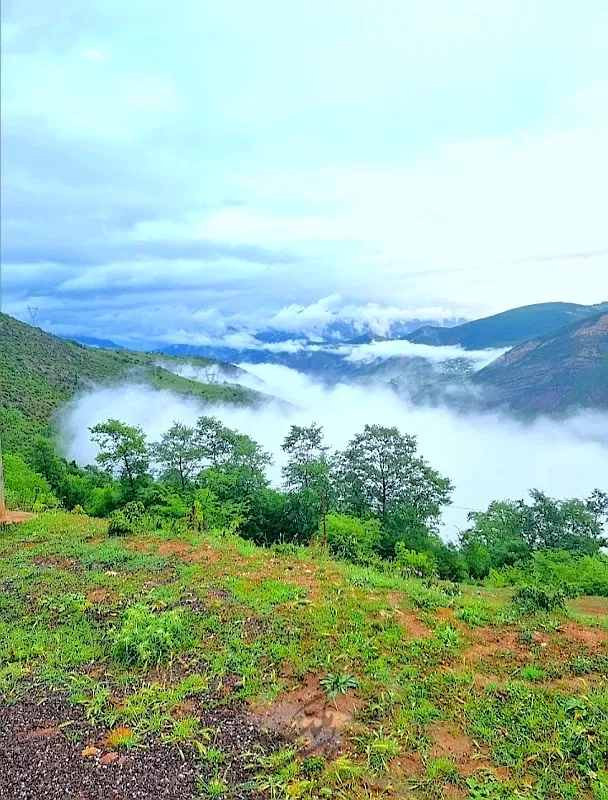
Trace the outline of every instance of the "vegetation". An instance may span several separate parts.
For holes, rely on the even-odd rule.
[[[160,764],[178,764],[173,780],[194,774],[184,797],[249,797],[356,800],[394,796],[488,798],[540,800],[602,800],[606,796],[608,745],[608,630],[605,604],[592,616],[578,599],[546,604],[539,593],[520,593],[513,603],[508,591],[454,586],[373,566],[358,566],[332,559],[321,547],[260,548],[230,532],[189,528],[188,522],[156,524],[149,516],[139,531],[120,538],[108,538],[106,521],[54,510],[0,535],[0,701],[7,719],[11,708],[61,695],[70,706],[68,721],[83,712],[87,733],[79,734],[81,723],[57,730],[58,742],[79,742],[75,761],[110,759],[122,752],[137,762],[160,745],[180,751],[175,763],[168,754],[147,767],[150,783]],[[290,727],[291,715],[268,737],[266,709],[294,708],[312,727]],[[319,717],[309,709],[320,695]]]
[[[330,452],[319,425],[293,426],[284,440],[283,488],[272,488],[266,473],[272,459],[260,443],[206,414],[191,427],[177,421],[153,443],[141,429],[112,418],[89,431],[99,450],[95,464],[81,467],[62,458],[43,425],[67,388],[52,351],[57,345],[40,334],[35,403],[11,393],[2,418],[7,428],[4,463],[8,503],[14,508],[37,511],[38,517],[18,527],[0,529],[0,702],[6,721],[14,711],[18,724],[7,740],[23,743],[48,735],[107,769],[124,755],[136,760],[153,751],[149,769],[175,769],[170,778],[186,782],[183,797],[250,797],[350,800],[390,797],[550,800],[605,800],[608,792],[608,560],[605,554],[608,496],[598,489],[585,499],[555,500],[533,489],[528,499],[494,501],[485,511],[473,512],[457,543],[446,544],[438,534],[442,510],[450,503],[452,484],[420,455],[416,438],[391,427],[366,426],[339,452]],[[65,705],[56,726],[22,732],[29,708],[45,708],[51,696]],[[99,370],[123,367],[141,356],[120,352],[98,362]]]
[[[0,435],[5,449],[29,457],[31,453],[30,443],[38,433],[50,434],[49,426],[56,409],[90,386],[131,379],[137,379],[156,389],[170,389],[179,393],[193,395],[209,402],[224,402],[236,404],[255,404],[262,401],[263,395],[237,385],[217,383],[202,383],[184,378],[171,371],[172,364],[183,364],[184,360],[163,357],[163,366],[158,366],[158,354],[95,349],[71,341],[67,341],[25,324],[5,314],[0,314],[0,418]],[[217,363],[206,359],[186,359],[202,367]],[[231,365],[221,365],[226,374],[238,369]]]

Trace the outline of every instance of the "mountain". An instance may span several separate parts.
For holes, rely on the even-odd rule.
[[[608,308],[559,330],[531,340],[511,350],[471,377],[472,383],[486,390],[486,404],[529,415],[541,413],[557,414],[580,408],[608,409]]]
[[[219,371],[223,379],[232,375],[238,379],[238,368],[230,364],[223,364],[207,359],[164,359],[160,364],[158,354],[107,350],[93,348],[60,338],[24,323],[4,314],[0,314],[0,432],[6,449],[23,451],[36,433],[50,424],[56,410],[79,393],[94,386],[128,380],[144,383],[155,389],[167,389],[199,398],[208,403],[227,403],[241,405],[260,405],[270,398],[258,392],[234,384],[217,382],[216,376]],[[187,366],[198,369],[203,378],[210,367],[215,374],[211,382],[190,379],[179,373]]]
[[[457,345],[467,350],[476,350],[514,346],[533,338],[548,334],[570,323],[581,319],[608,308],[608,303],[591,306],[560,302],[530,305],[509,310],[495,315],[448,328],[432,326],[424,326],[402,338],[414,343],[438,346]]]
[[[104,349],[122,351],[126,350],[126,348],[110,340],[82,335],[84,336],[66,337],[61,337],[70,341],[74,341],[92,348]]]

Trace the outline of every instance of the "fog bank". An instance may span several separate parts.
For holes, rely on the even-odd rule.
[[[176,420],[192,425],[201,413],[213,414],[229,426],[251,435],[273,454],[276,463],[269,469],[269,478],[278,485],[283,461],[281,444],[291,424],[307,424],[314,420],[323,426],[329,446],[342,449],[350,438],[366,424],[397,425],[403,432],[418,435],[420,453],[455,484],[453,503],[444,513],[444,536],[451,539],[466,523],[467,510],[484,509],[491,500],[522,498],[533,486],[559,498],[587,495],[594,487],[608,489],[608,414],[580,413],[560,422],[542,418],[528,425],[499,415],[481,414],[459,415],[445,408],[415,408],[386,388],[374,388],[341,384],[329,389],[286,367],[264,364],[240,365],[249,372],[239,380],[293,404],[293,410],[271,403],[261,410],[223,406],[205,406],[198,400],[134,384],[94,390],[71,403],[63,416],[61,430],[67,455],[81,464],[93,462],[97,447],[90,441],[88,427],[112,417],[141,426],[153,441]]]

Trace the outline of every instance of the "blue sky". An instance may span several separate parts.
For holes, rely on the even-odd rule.
[[[482,315],[525,303],[556,299],[590,303],[608,299],[608,231],[605,224],[608,169],[608,5],[602,0],[504,0],[369,0],[289,2],[233,0],[176,0],[169,5],[154,2],[3,0],[2,309],[27,319],[27,305],[39,307],[38,323],[59,334],[87,333],[127,341],[193,341],[223,334],[227,328],[316,328],[334,319],[363,319],[382,329],[390,320]]]

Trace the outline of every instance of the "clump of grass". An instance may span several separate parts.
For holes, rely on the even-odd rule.
[[[529,665],[522,668],[519,673],[520,677],[525,680],[532,681],[541,681],[545,678],[545,673],[543,669],[534,665]]]
[[[328,699],[333,700],[340,694],[346,694],[352,689],[356,689],[359,685],[357,680],[354,676],[344,673],[330,673],[318,682],[323,688]]]
[[[150,666],[159,664],[173,654],[184,649],[190,641],[189,631],[182,613],[178,610],[167,611],[159,614],[154,614],[144,605],[135,605],[125,612],[123,623],[116,634],[112,650],[112,657],[123,666]]]
[[[388,772],[389,762],[401,752],[401,748],[398,740],[387,734],[381,726],[378,730],[374,730],[357,738],[357,743],[361,752],[367,757],[368,767],[377,773]]]

